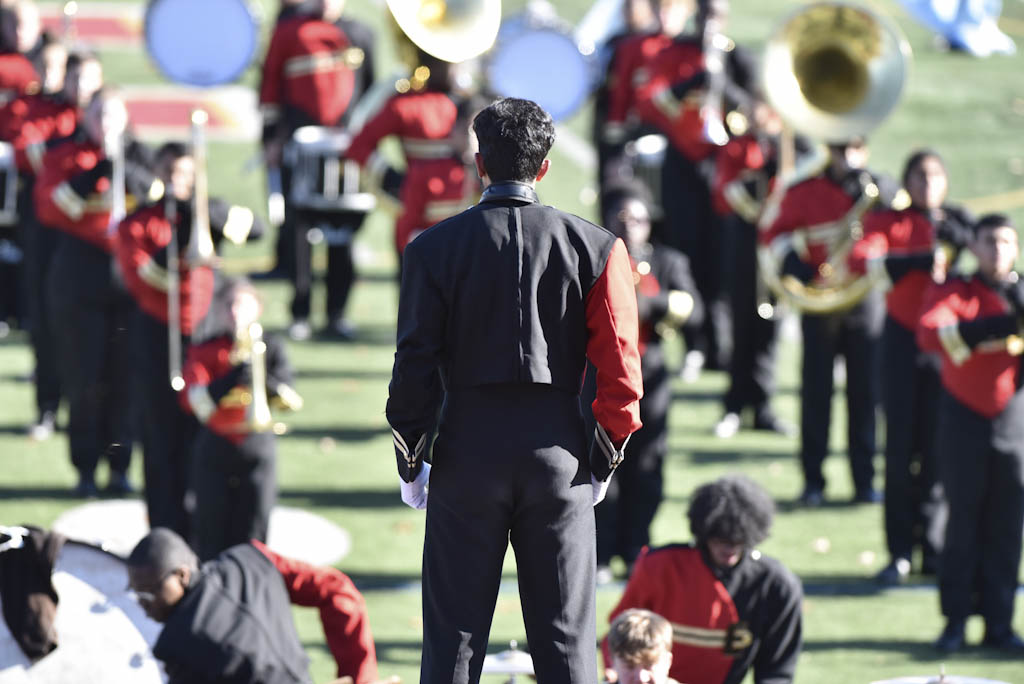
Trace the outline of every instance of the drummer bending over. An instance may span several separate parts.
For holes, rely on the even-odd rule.
[[[376,656],[363,598],[347,576],[334,568],[320,568],[278,555],[259,542],[239,544],[200,566],[197,556],[180,536],[167,528],[156,528],[140,541],[127,560],[130,586],[147,615],[164,626],[153,648],[154,656],[164,663],[169,684],[199,684],[217,681],[271,684],[311,683],[307,660],[291,617],[290,603],[319,608],[327,644],[338,666],[338,677],[351,677],[356,684],[371,682],[377,678]]]

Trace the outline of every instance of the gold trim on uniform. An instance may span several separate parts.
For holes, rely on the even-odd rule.
[[[939,327],[937,331],[940,342],[953,364],[957,366],[961,365],[970,357],[972,352],[970,348],[963,339],[958,330],[958,324],[953,324]]]
[[[25,150],[26,157],[37,175],[42,171],[42,164],[46,149],[45,143],[41,142],[35,142],[28,145]]]
[[[76,222],[81,219],[86,209],[86,200],[76,193],[66,181],[58,185],[52,192],[51,197],[56,206],[67,216]]]
[[[254,224],[254,216],[252,211],[248,208],[236,205],[231,205],[228,211],[228,215],[222,230],[222,234],[234,244],[239,245],[244,244],[248,237]]]
[[[442,159],[456,156],[456,152],[454,146],[447,140],[439,140],[416,138],[409,138],[403,137],[401,140],[401,145],[406,156],[411,159]]]
[[[281,116],[281,107],[275,103],[264,103],[259,106],[259,110],[264,124],[268,124],[275,123]]]
[[[304,406],[304,400],[298,392],[287,384],[281,383],[276,387],[276,395],[273,400],[276,407],[292,411],[298,411]]]
[[[137,269],[137,273],[141,280],[155,289],[165,292],[169,290],[169,274],[167,270],[156,263],[152,258],[145,262]]]
[[[286,78],[295,78],[317,73],[321,73],[333,71],[340,67],[351,68],[346,58],[347,50],[340,52],[320,52],[307,55],[301,55],[290,58],[284,62],[283,71]],[[358,64],[362,63],[361,57]]]
[[[207,386],[201,385],[192,385],[187,392],[187,399],[193,413],[200,422],[206,423],[217,407],[209,393]]]
[[[390,167],[389,161],[382,155],[376,151],[371,153],[367,160],[366,167],[366,182],[368,186],[376,190],[382,188],[383,179],[386,172]]]
[[[435,223],[448,218],[457,214],[464,210],[467,206],[465,199],[429,202],[425,205],[424,216],[430,222]]]
[[[741,180],[736,180],[727,184],[723,190],[723,195],[730,207],[740,218],[749,223],[755,223],[758,219],[761,209],[760,205],[749,193],[746,188],[745,183]]]
[[[671,120],[675,120],[680,116],[682,109],[682,101],[676,98],[672,93],[670,88],[665,88],[658,91],[652,98],[652,102],[662,114]]]

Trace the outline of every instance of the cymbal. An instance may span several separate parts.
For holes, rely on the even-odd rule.
[[[533,675],[534,671],[532,659],[530,655],[522,651],[516,650],[507,650],[502,652],[485,656],[481,673],[488,674]]]

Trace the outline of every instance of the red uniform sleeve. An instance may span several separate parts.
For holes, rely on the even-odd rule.
[[[957,331],[958,313],[962,300],[953,283],[932,286],[926,293],[922,307],[922,312],[917,331],[917,342],[922,351],[941,354],[957,363],[961,363],[966,345]],[[965,351],[969,356],[969,347]]]
[[[613,443],[617,445],[642,426],[639,416],[639,400],[643,394],[638,338],[639,321],[632,270],[624,243],[617,239],[610,253],[604,270],[588,294],[586,304],[586,316],[589,335],[586,354],[597,370],[597,394],[592,406],[594,418],[605,430]]]
[[[198,346],[190,345],[187,351],[186,357],[182,370],[182,375],[185,382],[185,389],[178,393],[179,404],[185,412],[195,415],[202,422],[206,422],[210,414],[200,416],[194,403],[197,390],[205,392],[212,379],[210,371],[202,359]],[[210,400],[211,408],[216,407],[214,403]]]
[[[377,665],[374,645],[364,600],[350,578],[335,568],[313,566],[304,562],[284,557],[272,551],[256,539],[252,544],[271,560],[282,576],[293,604],[318,608],[327,643],[338,667],[338,677],[351,676],[357,684],[363,684],[377,679]]]
[[[354,160],[362,166],[365,166],[381,140],[389,135],[398,134],[401,130],[401,121],[394,97],[386,102],[380,110],[368,121],[351,142],[346,157]]]
[[[867,265],[870,260],[883,257],[889,252],[889,231],[891,227],[891,212],[868,214],[863,221],[864,231],[864,237],[852,246],[848,259],[848,264],[851,271],[862,275],[867,272]]]
[[[286,56],[287,40],[283,28],[279,26],[273,33],[264,62],[259,95],[259,104],[265,127],[275,124],[280,117],[283,98],[283,67]]]

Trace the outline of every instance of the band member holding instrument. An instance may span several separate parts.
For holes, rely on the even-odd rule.
[[[334,568],[318,567],[280,555],[256,540],[231,547],[202,565],[185,540],[171,530],[157,527],[138,543],[127,559],[130,587],[148,616],[163,625],[152,652],[164,664],[169,684],[230,681],[242,684],[307,684],[310,680],[307,657],[295,629],[291,605],[318,607],[327,645],[336,662],[339,676],[351,677],[356,684],[369,684],[377,679],[376,655],[364,599],[348,577]]]
[[[649,527],[663,498],[663,463],[668,450],[668,413],[672,397],[670,377],[662,346],[663,339],[673,337],[680,328],[701,325],[704,311],[685,256],[672,248],[650,242],[651,227],[649,195],[641,184],[607,187],[605,198],[608,209],[604,223],[612,233],[623,240],[631,260],[639,313],[639,342],[644,394],[640,401],[640,419],[644,426],[634,433],[625,449],[625,458],[608,490],[606,499],[595,508],[597,532],[597,582],[606,583],[612,579],[610,565],[613,557],[620,556],[630,570],[643,548],[649,544]],[[596,397],[596,375],[594,367],[589,365],[580,398],[585,418],[593,431],[593,416],[588,407]]]
[[[301,398],[291,387],[294,379],[282,343],[272,336],[264,337],[255,327],[262,307],[258,294],[248,282],[226,277],[218,285],[205,329],[206,338],[189,346],[184,367],[185,390],[178,395],[182,403],[202,424],[193,446],[191,489],[195,497],[193,545],[202,561],[210,559],[229,547],[253,539],[266,542],[271,510],[277,500],[276,447],[272,425],[259,423],[257,407],[260,396],[265,403],[268,397],[282,407],[301,408]],[[258,377],[266,379],[260,391],[253,384]]]
[[[940,387],[938,358],[919,349],[915,337],[923,299],[936,278],[941,283],[960,249],[968,244],[972,220],[963,210],[945,203],[949,181],[942,159],[932,150],[914,152],[906,162],[902,181],[912,203],[905,209],[873,212],[864,219],[865,239],[855,246],[851,258],[854,269],[883,268],[891,286],[886,295],[887,313],[881,346],[883,405],[886,417],[885,476],[884,502],[886,539],[891,561],[876,577],[882,584],[899,584],[911,571],[915,547],[922,548],[921,571],[930,575],[936,571],[945,520],[945,505],[937,479],[934,444]]]
[[[329,241],[328,257],[330,261],[327,304],[328,330],[347,339],[353,334],[344,317],[344,310],[354,277],[352,258],[352,235],[361,226],[365,212],[338,212],[328,216],[299,215],[289,203],[293,172],[285,149],[295,130],[306,125],[346,128],[351,109],[374,83],[373,33],[365,24],[341,17],[345,0],[315,0],[311,2],[282,8],[264,63],[259,99],[264,121],[263,142],[268,171],[279,170],[285,206],[284,222],[279,229],[276,252],[277,270],[290,277],[296,290],[291,307],[293,323],[290,333],[295,340],[310,337],[310,289],[312,280],[311,249],[307,234],[314,222],[326,222],[340,233]]]
[[[612,620],[629,608],[645,608],[669,620],[673,626],[674,639],[670,677],[692,684],[740,684],[752,667],[755,684],[792,683],[802,642],[802,592],[800,580],[778,561],[763,555],[754,548],[768,537],[775,507],[769,495],[757,484],[743,476],[727,476],[695,489],[687,513],[694,544],[675,544],[646,551],[639,559],[622,597],[608,618]],[[604,652],[606,668],[613,664],[606,639]],[[615,673],[606,669],[606,676],[611,683]]]
[[[25,248],[24,282],[27,296],[30,338],[35,359],[34,377],[37,413],[37,420],[29,429],[29,436],[36,441],[48,439],[53,433],[60,394],[55,344],[57,336],[49,327],[50,320],[45,289],[50,267],[58,238],[58,231],[41,223],[36,219],[32,197],[36,175],[42,171],[42,161],[48,145],[72,136],[79,124],[82,111],[103,84],[102,66],[96,56],[89,53],[76,52],[69,54],[61,70],[63,74],[62,89],[56,94],[45,93],[18,98],[0,110],[0,138],[11,143],[15,150],[21,186],[18,202],[19,222]]]
[[[804,344],[801,371],[800,457],[804,481],[800,502],[809,507],[820,506],[824,500],[825,481],[822,465],[828,452],[835,357],[842,354],[846,365],[846,387],[848,422],[848,453],[855,490],[854,502],[881,502],[881,495],[874,486],[874,457],[876,445],[875,413],[878,400],[878,354],[885,313],[882,295],[877,289],[870,289],[862,300],[846,310],[821,314],[803,313],[801,317]],[[762,243],[770,245],[782,235],[788,241],[790,233],[806,237],[792,241],[783,263],[785,273],[807,283],[823,277],[831,248],[827,240],[818,240],[814,231],[823,227],[847,240],[857,227],[846,214],[857,205],[865,209],[873,203],[872,192],[881,192],[880,205],[890,204],[895,193],[882,179],[874,178],[864,170],[868,155],[867,146],[861,138],[829,146],[829,165],[822,174],[796,183],[787,188],[777,211],[766,214],[761,219],[769,228],[761,234]]]
[[[112,164],[110,138],[122,135],[128,121],[123,102],[99,90],[83,114],[82,126],[74,137],[46,152],[34,190],[35,208],[40,222],[63,232],[50,267],[47,292],[51,328],[55,335],[61,383],[69,403],[68,435],[72,462],[80,477],[74,492],[80,496],[96,496],[94,472],[101,457],[110,462],[109,490],[120,493],[132,490],[126,476],[131,451],[133,420],[131,400],[126,384],[129,319],[132,311],[131,299],[113,275],[114,234],[110,231]]]
[[[1018,654],[1024,653],[1024,641],[1011,629],[1021,552],[1021,530],[1024,520],[1024,394],[1022,390],[1021,333],[1024,322],[1024,282],[1013,269],[1019,253],[1017,230],[1005,215],[989,214],[975,223],[971,250],[977,260],[977,271],[972,275],[950,278],[927,291],[916,338],[923,351],[942,355],[942,389],[935,442],[939,477],[950,509],[939,567],[940,608],[948,623],[934,646],[942,652],[955,652],[965,645],[965,624],[969,616],[979,612],[985,620],[984,645]]]
[[[640,427],[638,404],[642,392],[635,290],[629,258],[622,241],[591,223],[539,203],[533,185],[547,173],[555,131],[551,117],[533,102],[507,97],[482,110],[472,123],[480,148],[475,164],[486,188],[479,204],[421,234],[405,250],[398,320],[398,342],[386,413],[393,430],[402,499],[411,507],[427,510],[423,568],[424,630],[421,682],[469,683],[479,680],[504,558],[510,539],[516,554],[527,635],[538,680],[590,684],[596,680],[594,584],[595,561],[593,505],[602,499],[630,434]],[[588,464],[579,400],[580,383],[588,357],[597,368],[596,433]],[[438,435],[431,460],[429,444],[436,428]]]
[[[178,327],[179,352],[182,356],[199,322],[206,315],[213,292],[215,275],[210,264],[191,264],[185,254],[191,238],[196,165],[192,155],[183,143],[167,143],[156,152],[157,172],[166,190],[163,198],[127,216],[118,229],[117,257],[125,283],[138,307],[135,324],[136,394],[141,414],[141,435],[145,470],[147,511],[152,526],[166,526],[186,534],[189,520],[184,505],[193,440],[198,426],[192,416],[183,411],[169,377],[169,362],[172,366],[169,326]],[[261,234],[263,227],[250,210],[213,199],[209,209],[211,234],[215,246],[224,237],[238,243]],[[178,259],[178,320],[169,319],[169,291],[172,279],[167,265],[176,255]],[[174,256],[168,251],[172,243],[178,249]],[[179,369],[185,357],[176,359]]]

